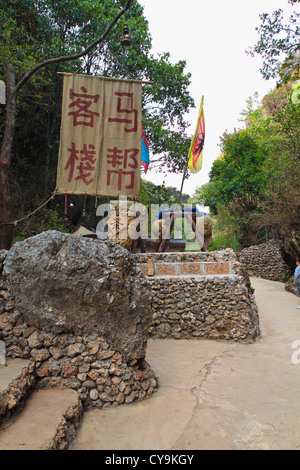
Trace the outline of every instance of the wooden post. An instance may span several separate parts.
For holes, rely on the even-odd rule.
[[[176,201],[176,204],[179,204],[181,201],[182,194],[184,182],[186,175],[188,167],[189,166],[186,166],[183,174],[181,185],[180,192]]]
[[[154,276],[154,263],[153,259],[149,258],[148,261],[148,276]]]

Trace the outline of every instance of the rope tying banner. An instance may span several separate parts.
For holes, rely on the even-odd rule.
[[[55,197],[56,193],[52,193],[54,194],[47,200],[42,204],[35,210],[27,215],[18,220],[17,220],[10,222],[6,222],[0,223],[0,226],[7,225],[15,225],[15,226],[20,222],[25,219],[33,215],[34,214],[44,206],[52,199]]]

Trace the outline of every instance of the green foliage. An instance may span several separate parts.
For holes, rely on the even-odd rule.
[[[180,192],[177,188],[173,187],[169,187],[164,185],[156,185],[148,180],[141,179],[141,186],[139,198],[139,202],[145,205],[158,204],[165,204],[171,207],[176,204]],[[181,199],[181,203],[187,203],[191,200],[188,194],[182,194]]]
[[[246,128],[222,136],[222,155],[214,162],[210,175],[210,181],[196,190],[191,202],[203,204],[210,207],[211,213],[217,217],[217,222],[221,218],[225,207],[229,215],[234,218],[235,226],[234,231],[240,234],[236,237],[251,238],[254,243],[258,233],[267,226],[273,235],[284,237],[299,229],[300,187],[300,105],[292,103],[291,96],[292,87],[289,82],[265,96],[261,104],[257,104],[257,109],[253,105],[253,100],[248,99],[247,110],[243,112]]]
[[[83,58],[46,67],[38,70],[18,93],[16,128],[10,177],[13,203],[15,212],[24,202],[29,212],[35,209],[35,201],[48,197],[55,187],[60,127],[60,113],[62,93],[62,76],[57,73],[65,71],[121,78],[129,78],[154,82],[143,86],[143,124],[152,155],[159,154],[156,164],[164,171],[182,172],[190,140],[186,133],[187,125],[183,118],[194,103],[189,93],[190,74],[185,71],[186,64],[184,60],[173,64],[169,53],[163,53],[156,57],[151,54],[151,37],[146,19],[143,14],[143,7],[135,0],[126,17],[117,23],[105,41]],[[69,55],[82,50],[102,35],[112,20],[120,10],[120,3],[111,0],[15,0],[10,2],[0,0],[0,68],[2,79],[6,79],[6,64],[11,63],[14,67],[17,83],[37,64],[49,58]],[[120,41],[123,26],[125,22],[130,26],[132,42],[128,48],[122,47]],[[0,138],[4,135],[4,107],[0,107]],[[82,202],[78,197],[74,202],[75,209],[81,206]]]
[[[297,234],[300,230],[300,103],[294,93],[297,86],[299,74],[300,43],[299,14],[294,12],[285,25],[283,10],[277,10],[271,15],[266,13],[260,16],[262,22],[259,28],[260,39],[251,53],[261,55],[264,60],[262,72],[264,78],[279,76],[280,81],[275,89],[263,98],[262,103],[257,102],[257,94],[247,100],[245,109],[242,113],[245,128],[224,134],[221,140],[222,153],[212,166],[209,182],[196,190],[191,202],[209,206],[212,214],[216,217],[214,240],[218,246],[220,237],[224,240],[228,238],[228,229],[232,235],[230,220],[234,222],[233,230],[237,235],[237,240],[247,238],[255,242],[266,229],[273,235],[291,243],[292,234]],[[300,0],[290,0],[290,4],[297,4]],[[224,219],[224,213],[232,219]]]
[[[22,223],[17,234],[14,239],[13,242],[21,241],[28,237],[33,236],[47,230],[56,230],[61,232],[70,233],[70,225],[66,217],[59,215],[60,211],[58,205],[55,209],[43,208],[39,213],[32,216]]]
[[[235,217],[230,214],[226,206],[218,206],[218,216],[214,219],[213,217],[213,245],[208,249],[211,251],[227,248],[235,249],[235,251],[239,251],[241,247],[239,242],[240,236],[240,231],[238,223]]]
[[[182,173],[186,167],[186,161],[190,145],[191,139],[187,137],[185,129],[179,131],[166,128],[163,120],[160,119],[154,116],[147,116],[145,119],[145,125],[148,130],[147,137],[150,136],[150,150],[153,155],[151,162],[151,168],[155,168],[161,172],[169,171],[167,172]],[[186,179],[190,176],[187,172]]]
[[[266,13],[260,14],[261,24],[258,28],[256,28],[261,38],[250,52],[251,55],[259,54],[264,60],[261,72],[264,78],[267,79],[280,75],[281,79],[290,79],[292,74],[294,75],[299,73],[300,65],[300,40],[300,29],[299,22],[300,14],[296,12],[291,13],[288,20],[285,20],[283,10],[279,9],[270,14]],[[295,0],[288,3],[297,3]]]
[[[139,202],[145,206],[149,206],[152,204],[159,204],[157,205],[167,204],[172,205],[175,201],[174,197],[170,193],[167,188],[163,185],[155,185],[154,183],[141,179],[141,188],[139,198]]]
[[[262,169],[267,152],[250,133],[248,129],[233,132],[232,134],[225,133],[222,138],[222,158],[216,160],[213,165],[210,174],[210,183],[201,188],[200,195],[203,203],[211,208],[212,213],[216,214],[218,207],[225,204],[229,207],[229,212],[241,220],[246,213],[255,211],[258,207],[258,202],[264,197],[265,179],[265,175]]]
[[[274,226],[277,232],[288,233],[295,228],[299,219],[300,169],[300,104],[294,104],[291,99],[292,87],[293,82],[287,82],[264,97],[262,101],[262,105],[256,113],[249,116],[249,130],[269,150],[264,165],[264,172],[266,176],[265,198],[260,205],[260,216],[255,219],[255,227],[266,225]]]
[[[188,203],[192,205],[200,204],[201,205],[210,207],[210,211],[214,216],[217,212],[217,208],[218,202],[215,198],[214,182],[211,180],[210,182],[196,188],[194,195],[190,198],[189,197]]]

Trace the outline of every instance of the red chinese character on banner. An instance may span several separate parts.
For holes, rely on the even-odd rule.
[[[84,157],[81,157],[81,161],[79,165],[80,166],[75,167],[79,170],[80,174],[76,177],[75,180],[81,180],[87,185],[91,184],[94,180],[94,178],[88,180],[88,179],[91,175],[91,171],[95,171],[95,166],[93,166],[96,160],[96,158],[94,158],[95,152],[95,146],[93,145],[89,145],[89,149],[88,151],[87,146],[85,143],[80,153],[84,155]]]
[[[70,156],[64,169],[66,171],[70,167],[69,175],[68,178],[68,182],[71,182],[74,174],[75,164],[75,163],[79,158],[78,156],[79,150],[76,149],[75,144],[76,143],[72,142],[72,148],[67,148],[68,152],[70,152]]]
[[[134,188],[134,184],[135,172],[133,171],[125,171],[122,169],[118,169],[120,170],[108,170],[107,173],[107,185],[109,186],[111,183],[111,174],[118,174],[118,190],[120,190],[124,189],[123,186],[123,176],[130,175],[130,184],[126,185],[125,184],[125,189],[132,189]]]
[[[95,145],[88,145],[84,144],[83,148],[80,152],[81,156],[80,164],[76,166],[76,170],[79,170],[79,175],[75,176],[75,181],[81,180],[87,185],[91,184],[94,180],[94,178],[88,179],[91,175],[91,172],[95,170],[95,166],[94,165],[96,161],[95,154]],[[75,169],[75,162],[79,160],[79,151],[76,147],[76,143],[72,142],[72,147],[68,149],[70,156],[64,169],[65,170],[69,170],[68,182],[71,182],[73,178]]]
[[[130,183],[125,185],[125,189],[133,189],[134,187],[135,173],[134,169],[138,168],[138,163],[136,157],[139,153],[139,149],[133,148],[129,149],[125,149],[124,152],[116,147],[112,149],[108,149],[107,162],[113,169],[108,169],[107,174],[107,186],[111,185],[111,174],[118,174],[118,190],[124,189],[123,185],[128,181],[128,177],[130,177]],[[134,170],[132,171],[126,171],[128,167]],[[123,177],[127,177],[126,178],[125,182]]]
[[[121,164],[123,168],[127,168],[127,166],[134,169],[138,167],[138,163],[136,157],[139,153],[139,149],[131,148],[133,149],[128,149],[124,150],[124,154],[122,154],[122,150],[121,150],[116,147],[112,148],[114,149],[108,149],[108,152],[111,152],[111,154],[107,154],[107,163],[111,165],[114,169],[115,168]]]
[[[137,132],[138,124],[137,119],[138,121],[138,110],[134,109],[133,108],[133,93],[117,92],[115,92],[115,95],[119,97],[117,101],[117,113],[133,114],[133,118],[132,119],[122,118],[108,118],[109,123],[110,122],[116,122],[128,124],[132,124],[132,128],[124,128],[125,133],[126,132]],[[129,109],[122,107],[122,98],[126,98],[126,97],[130,99],[130,109]]]
[[[101,115],[97,112],[89,109],[93,103],[97,103],[99,99],[100,95],[91,95],[87,94],[87,90],[83,85],[81,88],[82,94],[73,92],[73,89],[70,89],[70,99],[72,100],[76,98],[67,108],[78,108],[68,113],[68,116],[73,116],[73,126],[82,125],[92,127],[94,127],[94,120],[95,116],[99,117]]]

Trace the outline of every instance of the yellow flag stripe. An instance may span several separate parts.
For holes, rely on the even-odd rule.
[[[202,115],[204,125],[205,125],[204,114],[203,110],[204,96],[202,96],[201,102],[199,110],[196,128],[190,147],[188,155],[188,166],[189,170],[193,173],[197,173],[202,167],[202,156],[203,152],[202,150],[196,162],[195,166],[194,167],[193,149],[196,137],[197,137],[198,130],[200,122],[201,116]]]

